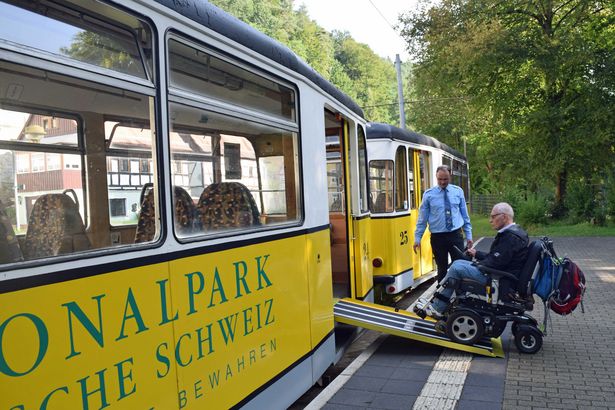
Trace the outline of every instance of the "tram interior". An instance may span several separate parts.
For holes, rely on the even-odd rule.
[[[326,142],[327,170],[329,215],[331,234],[331,248],[333,287],[334,298],[341,298],[350,296],[349,266],[347,220],[347,211],[343,154],[343,120],[330,111],[325,110]]]
[[[127,246],[157,240],[161,232],[160,198],[158,173],[160,152],[153,129],[155,100],[153,96],[62,75],[46,70],[23,66],[3,61],[0,70],[3,80],[0,91],[0,216],[2,228],[12,240],[0,257],[1,264],[109,247]],[[171,171],[174,198],[175,234],[180,240],[191,236],[228,234],[237,230],[256,229],[300,220],[297,151],[297,133],[273,126],[243,119],[186,104],[169,103]],[[223,210],[224,218],[210,218],[212,208],[226,206],[221,203],[214,204],[207,198],[240,191],[246,202],[241,208]],[[195,210],[187,213],[178,198],[186,198],[187,207]],[[138,235],[139,224],[149,231],[146,236]],[[54,246],[41,245],[46,242],[57,242]],[[57,218],[59,206],[62,222]]]

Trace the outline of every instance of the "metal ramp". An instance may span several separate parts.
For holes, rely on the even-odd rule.
[[[473,345],[465,345],[451,341],[447,336],[435,330],[435,321],[431,319],[422,319],[414,313],[385,306],[347,298],[338,301],[334,307],[334,317],[337,322],[348,324],[427,343],[492,357],[504,357],[501,341],[501,338],[493,339],[484,337]]]

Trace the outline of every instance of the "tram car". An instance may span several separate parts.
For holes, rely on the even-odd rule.
[[[423,236],[419,253],[414,253],[412,248],[418,213],[423,193],[429,188],[437,185],[435,170],[440,165],[448,165],[452,173],[451,183],[461,187],[469,200],[469,181],[467,160],[463,154],[431,137],[386,124],[376,123],[367,123],[367,141],[371,222],[370,256],[372,261],[376,297],[377,301],[386,302],[391,298],[386,295],[395,295],[408,290],[436,276],[436,268],[430,245],[430,235],[428,229]]]
[[[0,2],[0,403],[2,409],[80,409],[97,408],[154,409],[239,408],[286,408],[319,380],[326,369],[339,358],[353,333],[334,325],[333,302],[342,297],[366,297],[372,288],[372,266],[367,255],[369,235],[365,126],[362,110],[288,49],[205,1],[150,1],[44,0]],[[338,205],[329,211],[327,161],[334,156],[340,169]]]

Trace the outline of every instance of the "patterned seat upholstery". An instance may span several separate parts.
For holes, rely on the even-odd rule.
[[[33,259],[59,255],[90,249],[91,245],[85,232],[85,228],[79,210],[76,194],[70,189],[61,194],[46,194],[39,197],[36,201],[29,216],[28,225],[24,246],[24,259]],[[72,192],[74,199],[70,198],[67,192]]]
[[[135,236],[135,243],[140,243],[152,241],[154,239],[156,232],[156,215],[154,199],[153,183],[148,183],[143,186],[140,199],[140,208]]]
[[[234,182],[223,182],[209,185],[202,193],[197,206],[197,210],[203,230],[208,231],[253,226],[260,225],[259,212],[255,201],[248,188],[240,183]]]
[[[193,232],[196,220],[196,207],[191,197],[188,192],[179,186],[174,186],[174,203],[175,211],[174,215],[175,221],[175,231],[181,236],[190,234]]]
[[[153,184],[149,183],[143,187],[141,198],[141,209],[139,214],[135,238],[135,243],[148,242],[154,240],[156,232],[155,221],[156,216],[154,202],[154,197]],[[174,210],[175,226],[178,234],[183,235],[188,235],[193,232],[195,221],[196,208],[192,199],[186,190],[178,186],[174,186]]]
[[[21,250],[11,222],[7,214],[3,203],[0,200],[0,264],[22,261],[23,259]]]

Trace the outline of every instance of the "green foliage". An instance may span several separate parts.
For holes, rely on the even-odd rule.
[[[285,45],[291,49],[324,77],[356,101],[364,110],[367,119],[371,121],[398,123],[396,73],[392,62],[376,55],[367,45],[358,43],[347,33],[340,32],[328,33],[308,16],[304,6],[294,11],[290,0],[214,0],[210,2],[221,8]]]
[[[597,226],[588,222],[580,223],[573,223],[569,221],[558,221],[546,224],[530,225],[522,225],[529,235],[533,237],[549,236],[550,237],[572,237],[595,236],[615,236],[615,223],[611,222],[607,222],[604,226]],[[495,231],[490,227],[487,216],[472,214],[471,218],[473,229],[473,236],[476,240],[482,237],[491,237],[495,236]]]
[[[592,177],[575,179],[568,181],[568,195],[566,199],[566,207],[569,213],[569,216],[573,222],[589,222],[599,225],[605,225],[608,212],[608,198],[605,194],[600,177],[597,175]]]
[[[605,199],[606,215],[613,220],[615,220],[615,174],[611,174],[608,178],[605,188]]]
[[[516,213],[515,219],[519,221],[522,225],[530,225],[543,224],[547,222],[547,215],[550,205],[547,198],[538,194],[530,194],[524,201],[519,201],[515,209]]]
[[[584,176],[588,168],[597,173],[610,171],[615,151],[615,116],[612,108],[615,102],[615,3],[606,1],[566,0],[541,0],[534,2],[471,0],[444,0],[435,5],[404,15],[400,20],[402,31],[417,59],[410,89],[414,99],[422,101],[413,112],[411,120],[419,129],[455,147],[463,137],[467,140],[471,169],[479,192],[500,192],[505,185],[527,194],[548,189],[555,199],[555,210],[565,211],[567,180]]]
[[[356,42],[347,32],[338,32],[334,31],[333,36],[335,48],[335,58],[340,64],[349,79],[351,90],[342,90],[353,96],[358,104],[363,107],[367,120],[391,123],[397,123],[396,105],[383,105],[384,102],[396,101],[396,75],[392,62],[378,57],[367,45]]]

